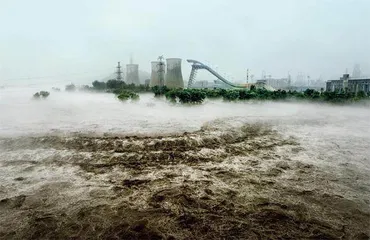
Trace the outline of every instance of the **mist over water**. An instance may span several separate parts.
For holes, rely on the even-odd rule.
[[[296,115],[300,107],[292,105],[289,109],[281,105],[278,110],[276,105],[266,104],[253,104],[225,103],[221,101],[209,101],[205,104],[197,106],[186,106],[174,105],[162,99],[155,99],[152,94],[142,94],[140,101],[124,103],[119,101],[113,94],[100,93],[66,92],[52,92],[47,100],[32,100],[33,92],[39,91],[35,88],[21,89],[5,89],[1,93],[0,111],[7,114],[2,114],[0,119],[1,123],[0,135],[6,136],[30,134],[50,133],[54,131],[69,132],[84,131],[101,133],[110,132],[125,134],[136,134],[165,133],[197,130],[206,122],[221,118],[236,117],[256,118],[260,117],[273,118],[278,118]]]
[[[203,125],[220,123],[224,126],[230,128],[246,123],[257,122],[269,124],[285,134],[296,136],[304,144],[312,148],[320,148],[320,154],[324,154],[339,146],[347,148],[357,156],[353,161],[361,161],[365,166],[370,166],[370,160],[365,156],[370,156],[370,150],[367,146],[370,142],[370,112],[368,108],[363,106],[340,106],[324,104],[305,103],[261,102],[225,102],[221,100],[207,100],[203,105],[190,106],[178,105],[170,103],[164,99],[157,99],[151,94],[141,94],[139,102],[121,102],[113,94],[105,93],[70,92],[54,92],[46,99],[34,100],[31,96],[41,88],[39,87],[24,87],[0,89],[0,137],[53,134],[88,133],[99,135],[106,133],[124,135],[157,135],[186,132],[199,130]]]
[[[291,98],[284,101],[245,101],[227,102],[220,99],[206,99],[199,105],[174,104],[151,93],[140,94],[140,100],[121,102],[113,93],[73,92],[64,91],[67,84],[86,86],[95,80],[108,83],[110,79],[119,79],[120,71],[127,84],[132,73],[131,66],[137,68],[141,85],[148,79],[152,84],[158,70],[152,61],[163,59],[166,63],[165,85],[170,88],[172,74],[177,80],[190,79],[212,83],[215,79],[213,73],[186,60],[193,59],[204,63],[229,81],[237,84],[256,83],[263,79],[269,87],[296,89],[322,89],[326,81],[343,79],[343,88],[359,82],[356,90],[366,90],[366,82],[370,75],[370,13],[370,0],[297,1],[293,0],[235,1],[140,1],[32,1],[0,1],[0,240],[69,239],[165,239],[169,240],[254,239],[341,239],[370,240],[370,100],[357,91],[357,96],[322,93],[317,101],[347,102],[342,105],[308,101],[311,90],[303,94],[306,101]],[[138,95],[122,92],[121,98]],[[175,71],[171,74],[172,66],[176,61]],[[270,96],[283,97],[282,92]]]
[[[304,200],[304,194],[312,192],[316,194],[323,193],[344,198],[338,202],[338,209],[347,209],[343,201],[354,201],[367,215],[370,196],[370,112],[367,106],[342,106],[323,104],[288,102],[225,102],[221,100],[207,100],[204,104],[191,106],[170,103],[164,99],[153,98],[153,94],[141,94],[138,102],[121,102],[113,94],[103,93],[71,92],[52,92],[47,99],[33,100],[32,94],[49,87],[0,88],[0,146],[6,150],[9,139],[15,139],[15,147],[18,140],[24,139],[43,143],[44,136],[62,136],[64,140],[49,138],[51,147],[47,148],[31,145],[24,149],[16,147],[0,153],[0,162],[3,172],[1,176],[0,197],[6,199],[11,197],[47,195],[60,209],[80,199],[89,199],[98,201],[90,191],[107,191],[105,186],[114,179],[131,179],[133,175],[145,179],[149,178],[160,179],[166,171],[177,172],[179,179],[193,179],[201,181],[207,178],[207,168],[214,165],[232,172],[239,171],[243,182],[245,172],[250,170],[238,155],[238,149],[227,154],[236,154],[224,159],[222,163],[215,162],[210,165],[200,162],[200,166],[192,168],[180,162],[174,170],[165,164],[156,170],[152,169],[149,161],[148,169],[138,171],[125,167],[94,176],[80,165],[81,158],[90,163],[106,161],[110,164],[115,155],[130,156],[143,146],[150,145],[146,140],[126,140],[135,142],[124,150],[110,149],[98,144],[93,148],[88,148],[100,141],[106,141],[93,136],[102,136],[106,133],[115,136],[130,136],[141,135],[153,137],[151,141],[163,141],[154,136],[177,134],[170,142],[182,141],[181,133],[194,132],[196,138],[207,138],[207,131],[195,132],[202,129],[215,129],[226,134],[237,135],[240,127],[249,124],[262,124],[276,131],[280,137],[262,136],[256,143],[256,151],[261,148],[261,153],[253,157],[261,166],[251,166],[255,171],[270,172],[278,161],[287,161],[290,165],[304,163],[297,171],[293,168],[282,177],[275,176],[269,180],[278,182],[265,192],[271,201],[279,201],[275,191],[281,191],[283,197],[289,196],[291,189],[297,188]],[[301,147],[263,149],[264,145],[284,145],[285,139],[293,138]],[[226,179],[218,186],[216,181],[214,186],[232,188],[242,192],[248,191]],[[197,157],[212,156],[214,150],[199,150]],[[69,140],[68,136],[76,136],[76,133],[92,137]],[[73,200],[60,203],[59,197],[66,195]],[[306,171],[311,168],[311,164],[317,169],[308,175]],[[152,192],[148,193],[138,187],[139,194],[157,194]],[[141,161],[142,155],[134,156],[135,161]],[[310,202],[306,206],[315,209],[316,205]],[[178,180],[171,182],[168,187],[178,184]],[[141,201],[137,200],[137,208],[142,208]],[[15,182],[15,176],[25,180]],[[58,195],[54,195],[53,189],[58,189]],[[221,145],[216,149],[220,150],[227,146]],[[190,155],[197,150],[189,149]],[[296,196],[292,196],[291,201],[296,201]],[[149,152],[149,156],[159,152]],[[152,189],[164,188],[160,185]],[[257,172],[252,172],[247,176],[251,176]],[[56,165],[49,165],[56,160]],[[50,189],[50,193],[46,192],[45,188]],[[133,198],[138,199],[134,192]],[[258,175],[261,180],[264,175]],[[177,145],[170,149],[177,149]],[[110,193],[103,193],[108,197]]]
[[[110,132],[124,134],[176,133],[198,129],[207,122],[219,119],[226,119],[231,124],[236,117],[240,121],[259,121],[268,122],[281,127],[300,125],[295,131],[312,126],[326,129],[329,133],[333,131],[339,135],[346,134],[364,136],[370,132],[369,127],[370,112],[367,107],[323,105],[308,103],[247,102],[230,103],[219,100],[207,100],[205,104],[193,106],[175,105],[161,99],[154,98],[152,94],[141,94],[139,102],[120,102],[113,94],[103,93],[68,92],[55,92],[51,91],[51,95],[46,99],[35,100],[31,98],[35,92],[39,91],[41,87],[24,87],[0,89],[0,136],[9,136],[52,133],[56,131],[65,133],[83,131],[101,133]]]
[[[221,100],[207,100],[203,105],[187,106],[170,103],[164,99],[157,99],[151,94],[141,94],[138,102],[121,102],[113,94],[105,93],[70,92],[52,92],[47,99],[34,100],[31,96],[41,88],[39,87],[25,86],[0,89],[0,137],[14,137],[19,136],[82,133],[100,135],[105,133],[123,135],[159,135],[195,131],[208,124],[220,124],[227,129],[246,123],[266,123],[285,134],[295,136],[314,153],[326,155],[333,151],[332,156],[322,161],[348,161],[360,163],[369,170],[370,162],[370,149],[368,145],[370,141],[370,112],[367,106],[340,106],[324,104],[285,102],[225,102]],[[346,160],[347,154],[351,154],[351,158]],[[45,86],[44,90],[52,87]]]

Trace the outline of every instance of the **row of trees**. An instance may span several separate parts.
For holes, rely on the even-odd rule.
[[[112,79],[106,82],[94,81],[92,84],[92,89],[94,90],[101,91],[105,91],[117,93],[121,90],[126,90],[136,92],[150,92],[151,90],[149,86],[147,85],[140,84],[140,85],[131,84],[127,84],[123,81]]]
[[[203,102],[206,97],[206,95],[205,91],[194,89],[174,89],[165,93],[166,98],[173,102],[177,102],[177,98],[181,103],[186,103],[199,104]]]
[[[106,82],[102,81],[97,81],[92,82],[92,86],[86,85],[82,85],[84,86],[77,87],[73,84],[70,84],[65,87],[66,92],[67,91],[77,91],[75,90],[88,91],[109,92],[118,93],[122,90],[126,90],[136,92],[151,92],[151,90],[149,86],[141,84],[142,85],[128,84],[127,84],[123,81],[118,80],[114,79],[111,79]]]
[[[165,86],[161,87],[157,86],[151,88],[147,85],[143,85],[127,84],[123,81],[112,79],[106,82],[100,81],[94,81],[91,86],[82,86],[79,90],[92,91],[101,91],[115,93],[120,100],[134,99],[133,100],[140,98],[137,93],[146,92],[153,92],[155,96],[165,95],[167,99],[173,102],[200,104],[207,98],[211,99],[216,98],[221,98],[227,101],[252,100],[278,100],[297,99],[321,102],[326,102],[341,103],[357,101],[363,99],[369,99],[369,96],[364,92],[353,93],[348,91],[342,92],[333,92],[317,91],[312,89],[308,89],[303,92],[279,90],[273,91],[269,91],[265,89],[258,89],[253,85],[250,90],[244,89],[170,89]],[[66,86],[66,91],[76,91],[76,86],[72,84]]]
[[[250,100],[285,100],[290,99],[315,101],[320,102],[330,102],[337,103],[352,102],[364,99],[369,99],[369,96],[364,92],[353,93],[349,92],[331,92],[317,91],[312,89],[308,89],[303,92],[279,90],[273,91],[269,91],[265,89],[259,89],[253,88],[249,90],[245,89],[228,89],[230,90],[222,89],[175,89],[171,90],[165,89],[164,93],[167,99],[173,102],[179,101],[181,103],[194,103],[198,104],[203,102],[205,98],[221,98],[227,101]],[[153,88],[154,95],[159,95],[159,91],[158,88]]]
[[[116,94],[117,98],[122,101],[131,100],[138,100],[139,98],[138,92],[149,92],[150,90],[149,86],[143,85],[127,84],[123,81],[112,79],[105,82],[94,81],[92,84],[92,88],[89,90],[110,92]]]
[[[152,92],[154,93],[156,97],[163,95],[164,95],[171,90],[165,86],[155,86],[151,88]]]
[[[46,98],[51,94],[47,91],[39,91],[41,92],[36,92],[33,96],[35,99]]]

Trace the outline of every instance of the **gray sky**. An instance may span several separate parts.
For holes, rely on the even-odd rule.
[[[321,76],[325,79],[339,76],[348,68],[350,74],[355,63],[360,64],[363,73],[370,76],[370,0],[218,0],[163,0],[159,1],[145,0],[31,0],[0,0],[0,82],[25,77],[50,76],[50,81],[65,80],[91,81],[107,75],[113,71],[117,61],[128,64],[131,52],[142,70],[150,71],[150,62],[162,54],[166,57],[179,57],[183,59],[183,75],[186,80],[190,71],[190,67],[185,60],[189,58],[205,62],[218,69],[221,74],[236,80],[245,78],[247,68],[259,79],[263,70],[275,77],[286,77],[289,71],[294,77],[299,71],[314,78]],[[213,79],[209,75],[201,74],[201,78]]]

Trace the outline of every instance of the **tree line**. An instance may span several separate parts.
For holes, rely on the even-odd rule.
[[[228,101],[262,100],[307,100],[317,102],[325,102],[338,103],[355,102],[361,100],[370,98],[365,92],[361,91],[357,93],[349,92],[337,92],[317,91],[313,89],[308,89],[303,92],[282,90],[270,91],[263,89],[250,88],[249,90],[245,89],[172,89],[174,90],[164,89],[164,94],[168,100],[174,102],[200,104],[207,98],[212,99],[219,98]]]
[[[165,86],[161,87],[157,86],[151,88],[147,85],[143,85],[127,84],[123,81],[112,79],[106,82],[100,81],[93,81],[91,86],[86,85],[79,88],[80,90],[87,91],[108,92],[116,94],[120,100],[125,100],[130,99],[137,100],[139,97],[138,93],[149,92],[153,92],[155,96],[165,96],[167,100],[174,102],[194,104],[201,104],[206,98],[210,99],[214,99],[218,98],[227,101],[263,100],[272,100],[276,101],[291,100],[307,100],[317,102],[345,103],[350,102],[355,102],[361,100],[370,98],[368,94],[362,91],[355,93],[347,91],[339,91],[329,92],[322,89],[320,92],[313,89],[306,89],[304,92],[280,90],[271,91],[253,86],[249,89],[170,89]],[[66,91],[74,91],[77,89],[75,85],[71,84],[66,86]]]

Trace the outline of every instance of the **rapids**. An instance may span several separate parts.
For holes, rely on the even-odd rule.
[[[8,87],[0,90],[0,233],[7,238],[47,238],[54,236],[61,239],[72,236],[86,238],[134,238],[153,237],[175,239],[227,237],[244,238],[327,238],[366,239],[370,234],[370,112],[367,106],[340,106],[290,102],[246,102],[230,103],[219,100],[207,100],[203,105],[185,106],[171,104],[162,99],[156,99],[150,94],[142,94],[138,102],[119,102],[112,93],[52,92],[48,99],[32,100],[33,93],[45,89]]]

